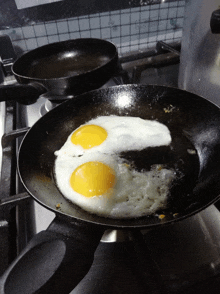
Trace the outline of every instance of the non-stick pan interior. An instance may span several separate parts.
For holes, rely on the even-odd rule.
[[[24,55],[15,62],[13,66],[13,71],[17,76],[21,76],[36,80],[41,79],[54,79],[78,76],[95,70],[103,66],[113,59],[117,53],[115,46],[109,42],[99,39],[76,39],[73,40],[55,43],[43,46],[31,51]]]
[[[220,188],[219,180],[220,170],[220,113],[219,108],[203,98],[182,90],[160,86],[123,85],[94,91],[84,94],[65,102],[41,118],[29,131],[23,141],[19,152],[18,165],[20,176],[28,192],[40,203],[49,209],[64,216],[104,225],[118,227],[142,227],[159,225],[182,219],[203,209],[218,199]],[[104,115],[132,116],[146,119],[157,120],[167,126],[171,132],[173,153],[164,149],[150,149],[135,159],[138,167],[143,168],[143,157],[147,165],[156,162],[164,161],[171,165],[175,165],[179,171],[180,180],[173,189],[173,193],[169,200],[167,209],[151,216],[134,219],[120,220],[101,217],[88,213],[69,202],[61,194],[56,186],[53,175],[53,170],[55,158],[54,152],[62,146],[70,133],[76,128],[93,118]],[[133,157],[132,153],[124,153],[125,157]],[[162,213],[166,215],[162,219],[157,216]],[[151,161],[146,160],[151,157]]]

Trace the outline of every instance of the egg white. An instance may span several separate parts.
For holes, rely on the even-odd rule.
[[[151,170],[146,172],[138,172],[132,169],[129,165],[116,155],[108,155],[98,152],[94,153],[88,153],[78,157],[73,157],[66,155],[59,155],[55,162],[55,176],[58,188],[63,195],[65,197],[88,212],[105,217],[116,218],[131,218],[145,216],[156,212],[159,208],[163,208],[166,204],[169,191],[170,184],[175,177],[175,171],[166,169],[154,165]],[[91,197],[86,197],[74,191],[70,185],[69,181],[72,173],[77,167],[84,163],[91,161],[98,161],[108,165],[115,171],[116,181],[115,187],[103,195]]]
[[[63,155],[78,156],[86,153],[101,152],[107,154],[112,154],[119,153],[123,151],[140,150],[149,147],[162,146],[171,144],[171,137],[169,129],[163,124],[157,121],[153,120],[148,120],[142,119],[138,117],[120,116],[101,116],[91,120],[84,125],[94,124],[99,126],[103,128],[107,131],[108,135],[105,141],[101,144],[92,148],[88,149],[83,149],[80,145],[76,145],[71,142],[71,138],[72,134],[75,130],[70,134],[65,143],[60,150],[56,151],[55,154],[56,156]]]

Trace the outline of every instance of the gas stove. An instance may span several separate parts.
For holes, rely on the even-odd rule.
[[[106,230],[96,250],[93,263],[88,273],[71,292],[71,294],[100,293],[145,293],[148,286],[148,278],[146,268],[152,265],[152,272],[159,280],[157,287],[153,286],[150,293],[157,293],[161,291],[169,293],[194,293],[198,290],[202,293],[219,293],[220,285],[220,214],[216,206],[212,205],[203,211],[185,220],[165,227],[139,231],[144,242],[141,247],[137,240],[138,236],[126,230]],[[55,217],[54,213],[41,206],[29,197],[23,187],[16,172],[16,156],[22,138],[27,131],[39,118],[58,105],[52,101],[40,97],[36,102],[28,105],[21,104],[14,101],[8,102],[1,102],[2,122],[2,163],[0,197],[0,233],[1,239],[0,252],[1,256],[0,273],[3,274],[11,262],[25,247],[35,234],[47,229]],[[122,68],[131,83],[167,85],[168,86],[177,87],[178,81],[179,55],[179,44],[170,47],[160,41],[155,50],[144,52],[139,52],[134,55],[120,57]],[[112,78],[103,88],[123,83],[123,77]],[[16,83],[13,75],[8,75],[2,83]],[[17,290],[11,289],[11,293],[24,293]],[[31,292],[27,289],[25,293],[46,293],[47,292]],[[62,289],[65,293],[65,284]]]

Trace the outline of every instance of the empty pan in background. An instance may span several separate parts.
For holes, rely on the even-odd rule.
[[[83,39],[76,39],[53,43],[40,47],[28,52],[16,60],[12,67],[12,71],[19,84],[7,85],[0,86],[0,94],[1,100],[14,100],[24,103],[29,100],[33,100],[39,97],[39,95],[44,95],[53,100],[63,100],[88,91],[99,88],[105,84],[112,77],[118,73],[121,69],[118,59],[118,54],[117,49],[113,43],[100,39],[87,38]]]
[[[41,84],[49,91],[56,89],[61,89],[64,93],[77,94],[98,88],[105,84],[116,72],[118,68],[118,57],[117,48],[110,42],[100,39],[87,38],[77,39],[54,43],[40,47],[29,52],[22,56],[13,64],[12,71],[19,83],[37,83]]]

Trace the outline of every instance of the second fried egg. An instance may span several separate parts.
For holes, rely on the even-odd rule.
[[[139,217],[151,214],[155,212],[160,208],[165,207],[170,185],[175,176],[175,172],[157,165],[153,166],[150,171],[142,172],[138,172],[134,170],[122,159],[115,155],[107,155],[98,153],[89,153],[79,157],[71,157],[66,155],[60,156],[56,159],[55,166],[55,175],[56,181],[61,193],[72,202],[89,212],[101,216],[113,218],[128,218]]]

